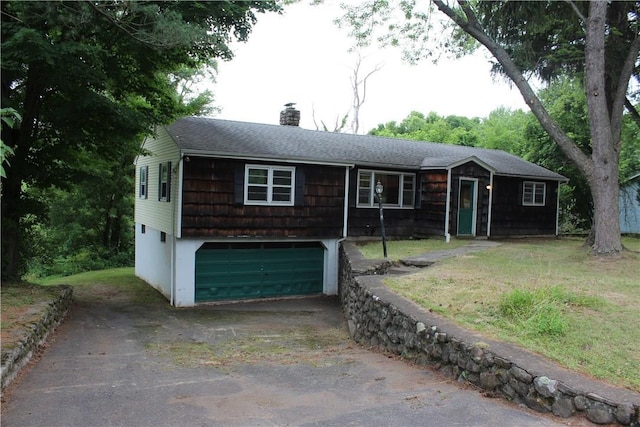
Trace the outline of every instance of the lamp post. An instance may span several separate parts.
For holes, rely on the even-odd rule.
[[[382,202],[382,195],[384,188],[380,181],[378,180],[375,187],[375,191],[378,199],[380,217],[381,233],[383,248],[384,258],[387,259],[387,251],[385,231],[384,224],[384,218]]]

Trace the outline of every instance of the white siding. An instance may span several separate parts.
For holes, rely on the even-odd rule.
[[[172,235],[177,234],[178,216],[178,201],[180,185],[180,170],[181,166],[179,149],[163,128],[159,128],[156,137],[146,137],[142,148],[150,154],[136,158],[135,211],[135,222]],[[170,182],[170,202],[158,201],[159,181],[159,164],[171,161]],[[140,167],[148,166],[148,181],[147,198],[139,198]]]
[[[173,238],[167,234],[166,242],[161,242],[160,237],[160,231],[145,225],[145,231],[143,234],[141,224],[135,223],[135,275],[140,278],[161,292],[167,299],[171,300],[171,265]]]
[[[178,218],[179,208],[180,180],[181,166],[179,149],[163,128],[159,128],[156,136],[146,138],[143,144],[143,149],[149,154],[139,156],[136,160],[135,199],[135,274],[162,293],[167,299],[172,300],[173,269],[174,263],[173,258],[175,242],[175,234],[179,234],[178,227],[180,223]],[[171,161],[170,182],[170,193],[169,202],[158,200],[159,184],[159,164]],[[140,198],[140,168],[148,165],[147,188],[147,198]],[[165,241],[161,242],[161,233],[165,233]],[[141,233],[143,224],[145,228],[145,233]]]

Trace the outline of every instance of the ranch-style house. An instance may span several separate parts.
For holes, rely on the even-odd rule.
[[[383,187],[382,197],[386,234],[392,238],[440,236],[447,241],[452,236],[492,238],[558,234],[558,188],[567,178],[503,151],[462,146],[308,130],[298,127],[299,112],[290,106],[281,113],[281,126],[197,117],[181,118],[169,126],[157,128],[154,136],[144,139],[143,152],[136,160],[135,247],[135,274],[163,293],[174,306],[188,306],[215,301],[315,294],[336,294],[338,289],[338,250],[342,239],[380,235],[378,201],[374,186],[379,182]]]

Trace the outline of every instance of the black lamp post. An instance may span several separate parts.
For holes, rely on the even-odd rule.
[[[387,251],[385,231],[384,224],[384,218],[382,202],[382,195],[384,188],[380,181],[378,179],[375,189],[376,194],[378,199],[379,207],[380,218],[381,232],[383,248],[384,258],[387,259]]]

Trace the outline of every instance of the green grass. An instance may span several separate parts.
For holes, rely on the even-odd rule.
[[[442,238],[430,238],[432,239],[409,240],[395,240],[387,241],[387,250],[389,259],[395,261],[429,252],[451,249],[469,244],[470,240],[453,239],[448,243]],[[376,241],[369,241],[358,244],[358,247],[363,256],[370,259],[378,259],[383,258],[383,249],[381,240]]]
[[[130,284],[137,281],[134,274],[134,268],[130,267],[117,268],[104,270],[91,271],[68,276],[51,276],[34,280],[35,283],[46,286],[59,284],[78,285],[82,286],[91,285],[97,282],[108,282],[113,285],[120,286]]]
[[[582,247],[583,239],[532,239],[520,241],[505,241],[501,246],[472,254],[442,261],[436,265],[413,275],[388,278],[385,282],[393,290],[425,307],[441,314],[464,326],[494,338],[510,341],[546,356],[570,368],[640,392],[640,354],[635,346],[640,340],[638,313],[640,309],[640,252],[626,252],[620,257],[594,258]],[[635,251],[640,245],[640,239],[623,238],[625,247]]]
[[[44,286],[64,284],[73,286],[75,299],[98,301],[116,298],[120,300],[133,300],[146,303],[166,303],[166,299],[157,291],[136,276],[132,267],[117,268],[86,272],[64,277],[48,277],[34,281]]]

